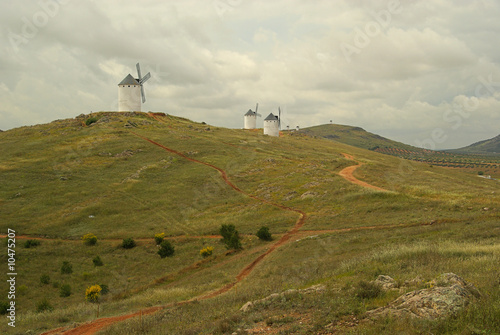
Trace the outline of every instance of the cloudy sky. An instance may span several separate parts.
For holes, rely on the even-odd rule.
[[[369,131],[409,144],[431,148],[455,148],[500,135],[500,0],[458,1],[446,0],[314,1],[292,0],[172,0],[168,1],[90,0],[85,1],[69,0],[0,0],[0,130],[35,124],[97,111],[117,110],[117,84],[129,73],[136,76],[135,63],[140,62],[143,73],[151,72],[152,77],[145,85],[147,99],[142,111],[160,111],[219,126],[241,129],[245,112],[259,102],[259,112],[265,116],[281,107],[284,111],[283,125],[306,127],[330,122],[359,126]]]

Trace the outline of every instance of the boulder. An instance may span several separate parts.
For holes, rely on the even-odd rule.
[[[455,274],[451,273],[445,273],[429,283],[431,287],[426,289],[422,289],[406,293],[390,303],[386,306],[367,312],[367,316],[372,319],[382,317],[406,317],[428,319],[434,319],[443,318],[454,315],[464,307],[468,305],[475,297],[480,297],[480,294],[474,286]]]

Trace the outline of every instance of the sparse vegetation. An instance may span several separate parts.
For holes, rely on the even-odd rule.
[[[127,249],[131,249],[135,247],[136,245],[136,243],[133,238],[124,238],[122,242],[122,248]]]
[[[167,240],[165,240],[160,243],[160,249],[158,250],[158,254],[159,254],[161,258],[170,257],[174,255],[175,250],[172,244]]]
[[[270,319],[273,333],[296,333],[417,334],[422,333],[447,334],[462,333],[493,334],[497,333],[499,304],[498,261],[500,256],[497,206],[500,201],[497,181],[477,177],[478,169],[495,178],[493,161],[486,167],[479,157],[462,157],[473,174],[400,158],[355,148],[336,142],[287,133],[278,140],[264,137],[257,132],[211,127],[211,132],[204,131],[202,125],[171,116],[162,117],[165,125],[141,113],[125,118],[118,113],[108,113],[109,122],[81,128],[81,121],[58,121],[50,124],[14,129],[0,134],[2,158],[0,201],[2,205],[3,229],[11,227],[29,236],[49,236],[39,248],[16,248],[16,264],[24,272],[19,283],[28,288],[26,295],[16,294],[21,322],[15,326],[20,334],[37,328],[44,331],[75,323],[85,323],[95,318],[95,306],[82,303],[82,295],[91,283],[107,283],[110,289],[105,296],[105,285],[99,285],[104,316],[132,313],[158,304],[166,305],[195,298],[217,290],[234,281],[241,271],[271,247],[254,236],[261,226],[269,227],[275,239],[294,228],[298,214],[270,204],[274,203],[304,211],[308,216],[303,227],[284,244],[266,256],[252,271],[250,276],[222,295],[143,316],[140,326],[136,317],[101,330],[104,334],[129,333],[159,333],[212,334],[223,328],[235,331],[261,327]],[[414,287],[401,286],[402,291],[424,288],[429,280],[444,272],[455,272],[475,285],[484,296],[455,317],[435,322],[392,320],[375,321],[368,326],[359,321],[366,311],[383,306],[396,298],[400,292],[387,292],[372,298],[357,297],[358,283],[371,281],[380,274],[390,275],[400,283],[415,282]],[[239,242],[246,247],[236,255],[216,246],[211,257],[201,261],[200,250],[217,243],[213,236],[222,226],[237,223]],[[188,156],[224,169],[229,180],[241,190],[266,202],[236,192],[220,178],[220,172],[161,149],[129,133],[122,125],[129,119],[138,125],[137,132]],[[277,299],[244,313],[238,310],[246,303],[288,290],[305,288],[317,283],[326,284],[326,292]],[[347,153],[363,164],[354,174],[357,178],[394,192],[371,191],[350,183],[337,175],[341,169],[357,163],[340,154]],[[175,237],[175,256],[166,260],[156,256],[159,248],[150,241],[157,231]],[[98,243],[92,248],[82,247],[82,235],[90,231],[100,237]],[[122,239],[129,236],[145,242],[128,251],[118,247]],[[42,315],[36,314],[38,302],[48,296],[54,312]],[[63,260],[75,266],[73,275],[58,273]],[[96,254],[105,261],[105,268],[95,267],[92,260]],[[70,285],[72,294],[66,297],[59,296],[62,285]],[[443,156],[440,163],[453,165],[452,156]],[[9,286],[0,281],[0,292],[5,297]],[[51,275],[49,284],[41,284],[41,274]],[[43,224],[30,224],[34,212]],[[10,331],[5,324],[0,324],[0,334]],[[383,145],[372,143],[374,150],[384,149]]]
[[[36,304],[36,310],[38,313],[49,312],[54,310],[54,308],[50,303],[47,298],[45,298]]]
[[[93,261],[94,266],[102,266],[104,265],[100,257],[99,256],[95,256],[97,257],[94,257],[92,261]]]
[[[211,256],[213,253],[213,247],[209,246],[206,247],[200,250],[200,255],[204,258]]]
[[[83,240],[84,244],[89,246],[96,245],[97,241],[97,239],[96,235],[89,233],[87,234],[85,234],[82,238],[82,242]]]
[[[45,285],[50,283],[50,276],[46,274],[44,274],[40,276],[40,283]]]
[[[270,241],[272,240],[272,236],[270,232],[268,227],[263,226],[263,227],[260,228],[256,234],[258,238],[264,241]]]
[[[157,233],[159,234],[155,234],[154,238],[156,245],[160,245],[163,240],[164,240],[165,234],[163,233]]]
[[[67,261],[63,261],[63,263],[60,270],[61,274],[71,274],[73,272],[72,265]]]
[[[39,240],[38,240],[29,239],[24,242],[24,248],[33,248],[39,246],[41,244]]]

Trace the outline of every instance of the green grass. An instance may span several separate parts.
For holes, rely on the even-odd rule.
[[[65,325],[93,320],[96,306],[84,303],[85,288],[94,284],[107,284],[110,292],[101,303],[101,317],[133,312],[141,308],[191,299],[232,282],[240,271],[275,242],[261,242],[254,234],[262,226],[268,226],[276,241],[295,224],[299,214],[272,205],[278,204],[304,211],[308,218],[302,230],[326,230],[296,236],[269,255],[235,288],[219,297],[177,307],[143,318],[142,325],[135,318],[116,325],[103,333],[153,334],[164,331],[174,334],[222,333],[255,327],[268,321],[282,333],[314,333],[352,317],[361,318],[365,311],[385,304],[397,296],[390,294],[363,300],[355,297],[356,282],[373,280],[380,274],[390,275],[400,282],[421,276],[425,282],[444,272],[455,272],[489,295],[456,319],[433,323],[415,323],[414,332],[452,333],[458,329],[469,329],[493,333],[498,308],[498,271],[500,231],[498,205],[500,201],[498,182],[456,171],[413,162],[336,142],[295,133],[274,139],[255,132],[211,127],[168,115],[160,122],[140,113],[96,113],[97,122],[83,127],[81,120],[60,120],[49,124],[15,129],[0,134],[0,171],[2,182],[0,192],[1,232],[14,228],[18,235],[54,237],[33,248],[23,248],[23,240],[17,240],[19,326],[15,330],[23,334],[30,329],[37,333]],[[300,296],[247,313],[238,312],[243,303],[292,288],[303,288],[317,283],[327,284],[327,292],[321,296]],[[218,234],[221,224],[234,224],[242,237],[243,250],[231,255],[218,239],[193,237]],[[131,130],[195,159],[222,168],[237,187],[261,200],[236,192],[223,181],[219,172],[205,165],[194,163],[156,146],[133,134]],[[356,163],[343,157],[342,153],[352,154],[363,165],[354,172],[357,178],[386,189],[390,192],[368,190],[348,182],[338,175],[339,170]],[[403,321],[392,320],[338,331],[346,333],[396,333],[405,326]],[[170,238],[176,250],[173,257],[159,258],[153,236],[161,232]],[[53,312],[37,313],[36,307],[45,297],[54,308]],[[99,240],[95,246],[85,246],[80,237],[89,233],[95,234]],[[138,246],[128,251],[120,247],[122,239],[133,237]],[[198,252],[206,246],[214,246],[214,254],[204,260]],[[63,260],[72,263],[73,274],[60,274]],[[71,285],[71,296],[59,297],[61,285]],[[105,265],[95,267],[92,261],[98,255]],[[42,274],[50,276],[50,284],[39,283]],[[0,292],[5,298],[7,287],[5,281],[0,286]],[[6,253],[0,253],[0,262],[7,263]],[[125,128],[129,120],[137,127]]]

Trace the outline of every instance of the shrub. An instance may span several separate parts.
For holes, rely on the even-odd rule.
[[[158,245],[164,240],[165,234],[163,233],[157,233],[159,234],[155,234],[154,238],[156,245]]]
[[[484,172],[483,171],[478,171],[478,175],[482,175],[480,176],[484,175]]]
[[[44,299],[36,304],[36,311],[40,313],[48,311],[49,312],[53,310],[54,310],[53,306],[51,305],[47,299],[48,298],[44,298]]]
[[[0,301],[0,315],[4,315],[8,313],[8,309],[10,306],[9,302],[2,301],[1,303]]]
[[[96,244],[97,243],[97,239],[96,235],[90,233],[88,234],[87,234],[82,237],[82,241],[83,241],[85,245],[91,246]]]
[[[220,235],[222,236],[223,240],[224,243],[228,243],[225,241],[228,241],[236,230],[235,226],[230,224],[225,224],[223,225],[222,225],[219,231]]]
[[[24,248],[30,248],[35,247],[40,245],[40,241],[38,240],[28,239],[30,240],[26,240],[24,244]]]
[[[161,258],[169,257],[173,255],[175,251],[174,248],[170,242],[166,240],[163,240],[160,245],[160,249],[158,250],[158,254],[159,254]]]
[[[85,124],[88,126],[98,121],[98,118],[96,117],[91,117],[85,120]]]
[[[71,294],[71,288],[69,284],[62,284],[60,288],[60,297],[69,297]]]
[[[72,265],[67,261],[63,261],[63,263],[61,267],[61,274],[71,274],[73,272],[72,267]]]
[[[85,300],[90,302],[93,303],[98,303],[101,294],[102,288],[98,285],[94,285],[89,287],[86,289],[85,297]]]
[[[372,282],[360,281],[357,286],[355,290],[355,296],[362,299],[369,299],[378,297],[382,292],[380,286]]]
[[[95,267],[96,266],[103,266],[103,263],[100,257],[98,256],[97,256],[92,260]]]
[[[123,239],[122,246],[123,248],[128,249],[134,248],[136,245],[136,244],[133,238],[125,238],[127,239]]]
[[[271,241],[272,239],[271,233],[269,232],[269,228],[264,226],[258,230],[257,234],[256,234],[259,239],[266,241]]]
[[[43,284],[49,284],[50,282],[50,276],[46,274],[44,274],[40,276],[40,283]]]
[[[220,235],[223,237],[222,242],[225,243],[226,247],[229,249],[233,249],[237,250],[242,248],[239,235],[234,225],[222,225],[219,231]]]
[[[211,256],[213,252],[213,247],[209,246],[200,250],[200,255],[205,258]]]

